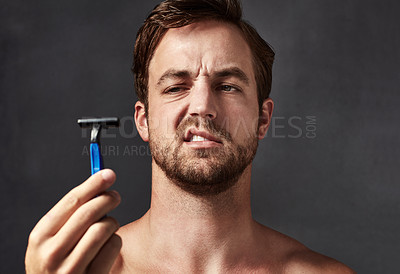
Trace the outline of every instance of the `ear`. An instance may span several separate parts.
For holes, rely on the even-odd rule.
[[[270,124],[274,105],[272,98],[268,98],[264,100],[261,111],[260,112],[259,119],[258,132],[258,136],[257,136],[260,140],[264,138],[266,134]]]
[[[135,105],[135,112],[134,117],[137,130],[143,141],[148,142],[149,140],[148,123],[146,115],[145,108],[143,103],[139,101],[137,101]]]

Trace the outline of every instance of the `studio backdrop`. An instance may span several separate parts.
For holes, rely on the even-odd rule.
[[[276,53],[271,97],[275,103],[273,119],[266,138],[260,142],[253,168],[252,189],[252,206],[254,218],[262,223],[297,239],[312,249],[343,262],[360,273],[395,273],[400,252],[399,183],[400,152],[399,105],[400,24],[398,14],[400,3],[396,1],[355,0],[351,1],[287,0],[279,1],[243,0],[244,16],[273,47]],[[0,0],[0,94],[1,188],[1,273],[23,273],[25,250],[29,233],[37,222],[60,198],[90,175],[89,132],[78,127],[76,120],[81,117],[116,116],[121,119],[121,128],[104,131],[102,145],[105,166],[113,169],[118,176],[114,187],[122,196],[122,204],[111,213],[123,225],[141,217],[149,207],[151,186],[151,158],[147,143],[140,139],[133,122],[134,105],[136,101],[131,71],[133,46],[136,33],[148,13],[159,2],[132,0],[6,1]]]

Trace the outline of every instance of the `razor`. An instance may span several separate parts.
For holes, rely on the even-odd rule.
[[[119,127],[119,119],[116,117],[105,117],[103,118],[98,118],[78,119],[78,123],[81,128],[91,128],[90,147],[91,172],[92,175],[104,168],[103,167],[103,162],[101,154],[100,145],[100,137],[101,129],[106,129],[110,127]]]

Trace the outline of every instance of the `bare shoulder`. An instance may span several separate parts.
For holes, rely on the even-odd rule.
[[[284,273],[332,273],[332,274],[337,273],[345,274],[349,273],[356,273],[354,271],[342,263],[334,259],[318,253],[311,250],[307,248],[301,251],[296,251],[289,255],[285,264]]]
[[[136,221],[123,226],[119,229],[117,233],[121,238],[123,242],[122,247],[120,253],[116,259],[110,272],[111,273],[132,273],[127,267],[127,262],[129,262],[129,258],[126,254],[132,253],[136,254],[139,250],[139,241],[136,237],[138,233],[139,227],[138,225],[140,221],[140,219]]]
[[[267,240],[268,252],[271,252],[271,247],[274,252],[274,257],[272,261],[279,262],[279,268],[281,273],[341,273],[345,274],[350,273],[355,273],[354,271],[342,263],[334,259],[318,253],[311,250],[296,240],[270,228],[261,225],[263,233],[263,238]]]

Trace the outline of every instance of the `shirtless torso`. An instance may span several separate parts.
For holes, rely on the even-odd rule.
[[[297,241],[276,231],[254,222],[256,236],[252,242],[243,243],[243,246],[237,246],[235,251],[231,251],[236,254],[229,257],[221,265],[213,264],[206,266],[189,258],[184,257],[190,254],[175,253],[159,250],[146,235],[145,229],[146,215],[144,218],[136,222],[130,224],[120,230],[119,234],[122,238],[124,243],[111,273],[275,273],[313,273],[317,274],[326,273],[355,273],[345,265],[333,259],[312,251]],[[128,231],[135,231],[132,234]],[[198,248],[201,249],[201,242]]]

